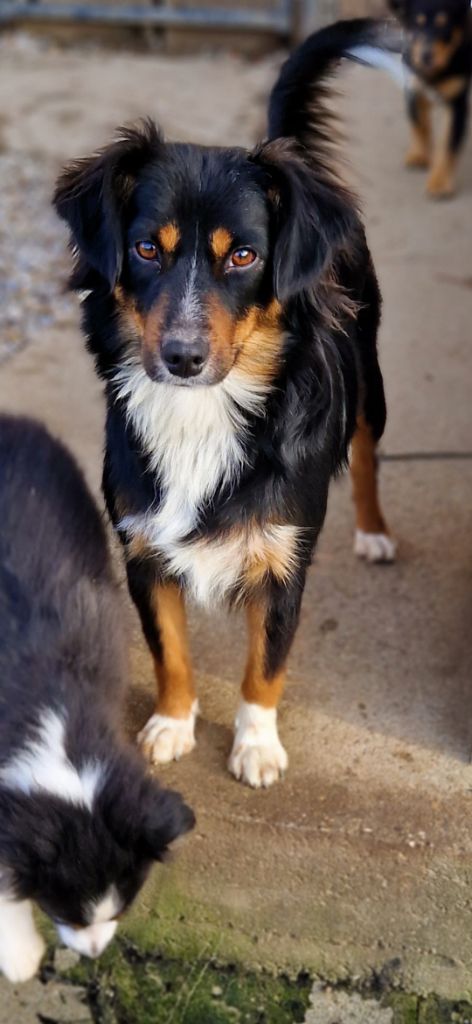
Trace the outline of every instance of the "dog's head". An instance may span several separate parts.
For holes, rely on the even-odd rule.
[[[447,68],[453,55],[464,40],[470,11],[470,0],[390,0],[390,6],[406,27],[408,34],[406,55],[408,62],[414,71],[426,78],[433,77]]]
[[[33,899],[53,919],[63,943],[81,953],[94,958],[100,954],[114,935],[119,918],[135,898],[153,863],[165,859],[170,845],[194,826],[194,816],[178,794],[161,788],[144,773],[144,766],[131,758],[128,764],[121,760],[110,767],[89,806],[39,791],[29,794],[2,788],[0,792],[0,810],[3,834],[0,846],[0,893],[15,899]]]
[[[123,132],[121,139],[98,155],[67,168],[58,182],[55,198],[56,211],[67,221],[78,256],[75,286],[112,291],[121,343],[120,361],[140,359],[151,380],[185,386],[216,384],[235,366],[254,378],[274,371],[284,342],[283,315],[284,305],[300,292],[313,287],[344,244],[354,224],[355,212],[349,196],[325,176],[316,175],[294,143],[279,139],[250,152],[164,143],[152,123],[146,123],[141,129]]]

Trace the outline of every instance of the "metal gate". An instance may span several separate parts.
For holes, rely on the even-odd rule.
[[[144,0],[140,3],[80,3],[75,0],[58,2],[54,0],[0,0],[0,26],[17,24],[23,21],[27,22],[92,24],[153,27],[159,29],[181,28],[210,29],[244,32],[268,32],[284,38],[292,33],[294,0],[272,0],[271,6],[249,7],[241,6],[237,1],[224,3],[214,7],[174,6],[173,2]]]

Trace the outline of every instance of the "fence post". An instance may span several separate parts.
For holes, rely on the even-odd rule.
[[[293,0],[293,16],[292,43],[295,45],[304,39],[311,32],[324,25],[337,20],[340,16],[340,12],[341,0]]]

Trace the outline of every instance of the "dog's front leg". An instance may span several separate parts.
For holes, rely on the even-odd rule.
[[[287,585],[272,583],[262,598],[249,603],[247,609],[249,650],[240,703],[235,720],[235,736],[228,767],[236,778],[256,788],[270,786],[285,772],[288,762],[287,754],[279,739],[277,727],[277,709],[285,683],[285,664],[297,626],[304,579]]]
[[[45,949],[43,941],[36,929],[33,918],[32,907],[30,901],[17,901],[3,894],[0,898],[0,970],[8,980],[14,983],[26,982],[36,974]]]
[[[139,734],[138,739],[145,756],[153,763],[162,764],[179,758],[192,750],[195,745],[195,722],[198,708],[187,641],[186,619],[183,593],[176,583],[162,581],[157,578],[151,560],[132,559],[127,564],[128,580],[131,594],[140,614],[143,630],[154,659],[158,691],[156,710]]]
[[[407,95],[407,107],[411,128],[411,143],[405,158],[405,165],[410,168],[426,168],[430,165],[431,153],[431,104],[429,98],[417,88],[412,88]]]

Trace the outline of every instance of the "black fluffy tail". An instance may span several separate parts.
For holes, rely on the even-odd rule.
[[[366,18],[340,21],[312,34],[296,49],[283,66],[279,78],[272,91],[269,103],[269,139],[291,136],[297,139],[311,150],[316,149],[318,156],[332,140],[332,133],[330,129],[330,115],[325,102],[328,94],[326,80],[333,71],[341,58],[345,57],[351,60],[385,68],[397,78],[401,75],[400,65],[389,50],[401,50],[401,39],[397,29],[386,22]]]

